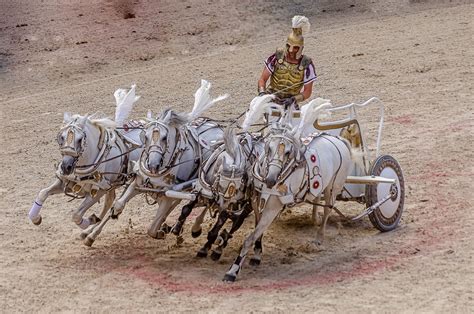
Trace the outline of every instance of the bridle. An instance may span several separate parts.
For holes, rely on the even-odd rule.
[[[265,154],[262,154],[257,162],[255,162],[252,168],[252,174],[259,182],[264,182],[270,166],[274,166],[280,169],[280,171],[277,180],[277,184],[278,184],[286,180],[296,168],[300,165],[302,160],[303,160],[301,151],[298,148],[298,144],[295,137],[286,135],[285,129],[273,129],[279,131],[282,133],[269,134],[266,142],[265,143]],[[282,156],[285,145],[285,141],[292,147],[294,154],[294,158],[290,158],[290,155],[285,162],[282,162]],[[274,139],[280,139],[277,149],[272,156],[268,155],[270,142],[273,142]],[[262,175],[261,170],[265,170]]]
[[[236,165],[231,165],[231,170],[229,171],[223,170],[218,176],[215,182],[217,186],[215,187],[218,195],[227,202],[234,203],[238,201],[237,197],[239,193],[245,194],[245,190],[246,186],[245,182],[247,181],[246,174],[245,170],[241,171],[238,171]]]
[[[217,148],[207,160],[204,167],[201,168],[199,178],[200,184],[205,191],[204,194],[218,202],[224,201],[227,203],[236,203],[240,201],[242,197],[241,196],[246,194],[248,178],[247,169],[247,164],[245,161],[251,160],[253,155],[254,145],[247,151],[245,145],[239,144],[245,156],[241,159],[246,163],[242,170],[238,165],[234,165],[227,166],[231,169],[223,169],[217,173],[216,177],[213,183],[207,182],[205,178],[213,164],[215,164],[226,148],[223,144]]]
[[[87,137],[85,131],[80,127],[75,124],[76,119],[68,124],[60,130],[57,136],[57,141],[60,147],[60,151],[63,156],[69,156],[74,157],[76,162],[79,157],[81,156],[85,149],[87,144],[86,137]],[[76,135],[78,133],[82,136],[80,144],[77,148],[75,145],[76,141]],[[62,136],[67,129],[66,139],[63,139]]]
[[[151,134],[151,140],[154,142],[149,145],[146,144],[139,161],[139,166],[142,173],[149,177],[160,177],[166,175],[170,170],[176,166],[175,162],[180,159],[186,149],[185,145],[181,143],[184,136],[180,128],[176,128],[175,144],[173,151],[170,151],[170,144],[169,137],[167,134],[164,148],[159,142],[160,138],[155,138],[155,134],[160,134],[159,128],[160,126],[166,129],[166,130],[169,135],[169,127],[164,123],[158,120],[148,122],[148,125],[143,129],[148,130],[152,127]],[[150,153],[159,153],[161,156],[159,167],[161,170],[156,173],[152,173],[148,168],[146,161],[148,160]],[[168,152],[172,154],[167,164],[163,167],[165,156]],[[146,131],[140,135],[143,143],[146,143],[146,135]]]

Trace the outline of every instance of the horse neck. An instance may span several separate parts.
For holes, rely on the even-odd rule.
[[[172,126],[168,126],[168,133],[167,138],[168,136],[167,144],[168,146],[163,155],[165,165],[169,163],[175,151],[181,143],[184,140],[182,136],[176,141],[177,137],[177,134],[180,133],[180,129],[176,127]]]
[[[217,179],[218,177],[218,172],[222,170],[224,152],[225,151],[221,152],[217,158],[217,160],[209,167],[204,175],[205,179],[205,180],[208,184],[213,185]]]
[[[93,163],[97,157],[99,153],[99,149],[98,147],[99,141],[101,134],[101,129],[97,126],[94,125],[87,119],[84,125],[83,130],[86,136],[86,146],[82,154],[78,160],[77,166]]]

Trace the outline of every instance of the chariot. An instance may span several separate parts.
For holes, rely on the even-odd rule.
[[[348,177],[341,194],[337,196],[337,200],[348,201],[355,201],[366,204],[366,208],[358,215],[350,219],[355,220],[368,216],[372,224],[378,229],[383,232],[392,230],[397,227],[403,213],[405,190],[402,168],[396,159],[390,155],[381,154],[381,140],[384,121],[384,105],[378,98],[373,97],[362,103],[353,103],[328,109],[329,112],[339,114],[337,116],[346,115],[342,118],[324,122],[316,120],[313,127],[320,132],[326,132],[346,138],[357,151],[361,153],[362,162],[354,165],[352,172]],[[378,125],[375,131],[375,146],[369,150],[367,131],[361,126],[358,115],[358,110],[368,106],[378,106],[379,112]]]

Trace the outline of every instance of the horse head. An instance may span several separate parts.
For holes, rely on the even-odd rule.
[[[245,155],[242,147],[239,141],[240,137],[236,136],[234,128],[226,128],[224,135],[224,140],[225,150],[222,156],[221,167],[217,170],[219,171],[218,180],[218,193],[220,197],[219,200],[221,207],[227,207],[230,203],[235,203],[244,198],[246,179],[247,174],[246,171],[246,166],[248,161]]]
[[[293,165],[301,160],[304,153],[304,149],[299,138],[295,137],[294,130],[282,125],[272,127],[265,143],[264,153],[258,162],[258,166],[263,172],[263,177],[267,188],[273,188],[277,182],[284,180],[287,174],[291,173]]]
[[[71,116],[65,112],[64,119],[65,126],[58,132],[57,139],[62,157],[61,170],[64,175],[70,175],[74,170],[78,160],[82,155],[86,148],[86,142],[87,138],[85,128],[88,118],[87,116],[81,116],[77,115]]]
[[[166,155],[174,150],[177,144],[178,138],[180,131],[179,129],[189,122],[186,116],[177,113],[168,108],[156,119],[149,119],[150,121],[146,126],[141,136],[141,140],[145,145],[143,157],[142,164],[151,174],[157,174],[162,169]]]
[[[62,157],[61,168],[62,174],[67,175],[73,173],[78,166],[92,163],[98,153],[102,131],[105,128],[114,128],[116,123],[111,120],[106,118],[102,119],[95,119],[91,120],[91,116],[71,115],[65,112],[63,124],[65,124],[58,133],[57,139]]]

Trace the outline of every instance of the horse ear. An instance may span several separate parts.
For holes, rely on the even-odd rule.
[[[86,122],[89,117],[88,113],[87,115],[86,115],[82,117],[78,120],[78,124],[80,127],[84,127]]]
[[[70,122],[72,118],[71,117],[71,113],[67,112],[64,112],[63,119],[63,123],[65,123],[65,124]]]
[[[168,124],[169,123],[172,116],[172,111],[170,110],[168,110],[165,115],[162,119],[162,121]]]

